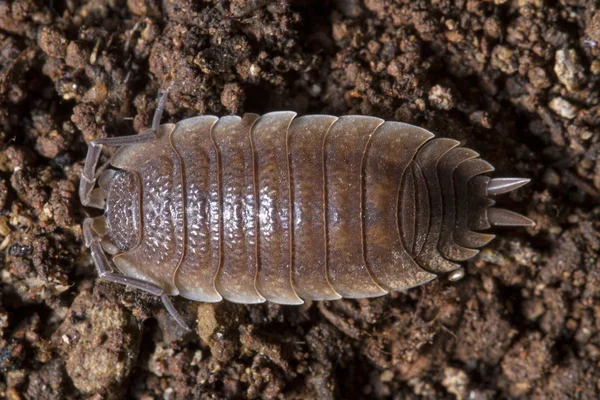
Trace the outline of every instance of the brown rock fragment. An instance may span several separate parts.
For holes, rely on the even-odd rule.
[[[469,381],[469,377],[463,370],[456,368],[449,367],[444,370],[444,377],[442,381],[442,385],[451,393],[454,395],[457,400],[463,399],[467,397],[467,392]]]
[[[226,361],[232,359],[238,350],[239,346],[239,340],[238,327],[245,318],[245,310],[242,305],[226,302],[218,303],[203,303],[198,306],[198,321],[197,330],[200,337],[211,349],[213,356],[221,361]]]
[[[234,16],[239,17],[251,14],[251,13],[259,11],[257,10],[270,2],[267,0],[233,0],[230,4],[230,11]]]
[[[518,64],[514,56],[514,51],[506,46],[499,45],[493,48],[491,59],[491,65],[499,69],[503,72],[507,74],[512,74],[517,71]]]
[[[66,56],[68,41],[62,32],[55,28],[47,26],[42,29],[38,39],[38,43],[40,47],[48,56],[53,57],[59,57],[63,58]]]
[[[505,319],[504,320],[495,308],[484,308],[480,311],[474,310],[467,310],[464,315],[463,320],[456,334],[461,340],[456,343],[456,358],[466,363],[475,360],[481,360],[488,364],[497,364],[509,347],[512,339],[517,333]]]
[[[539,67],[535,67],[530,69],[527,74],[529,80],[533,86],[537,89],[543,89],[547,88],[551,86],[551,81],[548,76],[548,75],[544,69]]]
[[[578,109],[572,104],[568,101],[561,97],[557,97],[552,99],[549,104],[549,108],[553,110],[557,114],[562,117],[566,119],[572,119],[576,116]]]
[[[360,17],[363,12],[361,5],[362,2],[358,0],[335,0],[334,3],[337,9],[343,13],[345,17],[352,18]]]
[[[156,0],[127,0],[127,5],[132,14],[140,16],[144,16],[159,17],[161,14],[160,9],[160,1]]]
[[[59,154],[67,149],[71,142],[71,138],[68,134],[63,134],[55,129],[47,133],[40,135],[37,139],[35,148],[38,153],[45,157],[53,159]]]
[[[526,336],[519,340],[504,357],[501,364],[502,372],[504,376],[508,381],[510,386],[509,390],[512,396],[522,396],[528,393],[534,385],[536,380],[540,379],[551,361],[551,357],[548,344],[541,336],[538,332]]]
[[[561,49],[556,52],[554,70],[560,82],[570,91],[574,91],[580,88],[585,80],[584,69],[580,63],[576,51],[573,49]]]
[[[137,357],[140,337],[140,330],[132,316],[121,306],[101,297],[98,293],[83,292],[75,300],[66,319],[53,337],[53,341],[66,361],[66,370],[76,388],[86,393],[105,392],[124,381],[131,370]]]
[[[43,365],[41,369],[32,373],[29,377],[25,394],[26,399],[46,400],[61,400],[65,398],[65,384],[66,378],[64,368],[58,359],[54,359],[53,361]]]
[[[244,102],[245,98],[244,92],[240,85],[236,83],[229,83],[224,85],[223,91],[221,93],[221,102],[226,109],[233,114],[238,114],[241,107]]]
[[[494,39],[499,39],[502,34],[502,24],[498,17],[493,17],[487,18],[484,24],[484,30],[486,35]]]
[[[289,370],[289,366],[287,360],[282,355],[283,351],[281,345],[268,340],[256,331],[253,325],[240,326],[240,340],[243,346],[250,350],[254,351],[269,358],[274,363],[280,366],[284,370]]]
[[[65,61],[68,66],[78,69],[83,69],[89,62],[91,50],[82,43],[77,41],[72,41],[67,47],[66,52],[66,56]]]
[[[596,10],[589,23],[585,29],[585,33],[590,40],[600,44],[600,10]]]
[[[454,98],[452,94],[450,89],[439,85],[435,85],[430,89],[428,98],[430,103],[435,107],[441,110],[451,110],[454,106]]]

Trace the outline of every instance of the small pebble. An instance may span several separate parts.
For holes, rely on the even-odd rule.
[[[388,369],[389,370],[385,370],[381,373],[380,378],[381,382],[389,382],[393,380],[394,376],[394,372]]]
[[[560,82],[566,87],[568,91],[574,91],[580,88],[584,80],[584,74],[583,76],[584,68],[580,63],[576,51],[573,49],[561,49],[556,52],[555,57],[555,63],[554,70]]]
[[[461,267],[451,273],[448,278],[451,282],[457,281],[463,278],[465,274],[465,272],[464,268]]]
[[[450,89],[439,85],[435,85],[430,89],[428,98],[430,103],[435,107],[441,110],[451,110],[454,106],[454,99]]]
[[[555,113],[564,118],[569,119],[573,119],[577,115],[578,109],[572,104],[568,101],[561,97],[556,97],[550,101],[549,106]]]

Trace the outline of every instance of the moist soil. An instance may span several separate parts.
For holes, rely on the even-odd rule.
[[[293,399],[503,399],[597,399],[600,395],[600,220],[600,10],[593,0],[438,0],[230,1],[154,0],[2,0],[0,12],[0,399],[213,399],[236,398]],[[309,302],[302,306],[206,304],[177,300],[175,305],[195,329],[187,334],[178,329],[155,297],[98,280],[89,253],[83,243],[81,222],[97,212],[82,207],[76,190],[90,140],[138,133],[150,127],[159,89],[170,88],[164,123],[202,114],[226,115],[281,110],[339,115],[359,114],[412,123],[467,144],[496,167],[496,176],[530,177],[533,183],[502,198],[502,203],[536,221],[534,228],[497,230],[499,236],[466,265],[466,278],[453,284],[443,277],[419,288],[374,299]]]

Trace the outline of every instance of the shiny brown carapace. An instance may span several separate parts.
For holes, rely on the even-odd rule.
[[[487,177],[494,167],[479,158],[479,154],[450,139],[438,138],[420,127],[371,117],[314,115],[298,117],[292,112],[275,112],[260,116],[252,114],[225,117],[203,116],[158,126],[140,135],[96,140],[90,147],[79,191],[84,205],[104,209],[103,216],[84,221],[84,235],[101,277],[161,296],[167,308],[181,325],[185,326],[167,297],[179,295],[194,301],[215,302],[223,299],[240,303],[276,302],[282,304],[301,304],[303,299],[320,300],[372,297],[421,285],[441,274],[452,272],[451,280],[463,276],[459,263],[473,257],[494,235],[480,233],[493,225],[530,226],[533,222],[518,214],[494,207],[490,197],[526,185],[528,179]],[[119,147],[105,167],[96,168],[104,145]]]

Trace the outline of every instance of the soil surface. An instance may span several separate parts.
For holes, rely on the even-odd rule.
[[[594,0],[375,0],[291,1],[241,0],[223,1],[173,0],[0,0],[0,399],[211,399],[215,398],[318,399],[485,399],[508,398],[549,399],[595,399],[600,397],[600,154],[600,10]],[[369,300],[345,300],[292,307],[273,305],[200,304],[179,300],[175,304],[189,320],[199,319],[194,332],[182,334],[154,297],[98,280],[88,250],[83,246],[81,221],[95,211],[81,207],[77,190],[88,143],[95,138],[133,134],[149,128],[159,89],[170,88],[164,120],[171,122],[199,114],[225,115],[290,109],[300,113],[363,114],[420,125],[438,134],[465,142],[496,167],[497,176],[531,177],[533,182],[502,200],[538,223],[534,229],[506,229],[474,259],[466,264],[466,278],[454,284],[441,277],[420,289]]]

